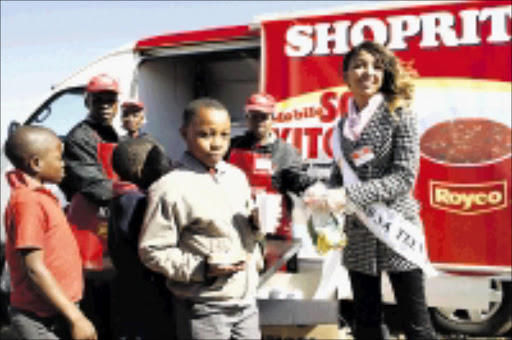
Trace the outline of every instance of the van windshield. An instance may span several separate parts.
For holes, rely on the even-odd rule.
[[[71,128],[86,116],[86,110],[84,106],[84,88],[76,88],[74,89],[69,89],[53,96],[37,110],[35,114],[30,117],[25,124],[31,125],[42,126],[46,127],[52,130],[58,135],[62,137],[66,135]]]

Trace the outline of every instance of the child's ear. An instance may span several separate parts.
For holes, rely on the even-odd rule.
[[[30,171],[32,174],[36,174],[40,172],[41,168],[41,161],[40,157],[36,156],[31,156],[28,162],[28,167]]]

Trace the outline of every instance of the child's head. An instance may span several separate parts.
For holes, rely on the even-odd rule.
[[[144,106],[142,102],[134,100],[124,101],[121,106],[122,112],[122,124],[123,128],[127,131],[129,135],[136,135],[141,127],[144,123],[145,119],[144,110]]]
[[[131,182],[137,185],[141,188],[146,189],[155,181],[170,170],[170,166],[169,161],[162,149],[149,139],[145,138],[138,138],[124,141],[118,144],[112,155],[112,164],[114,170],[122,180]]]
[[[47,128],[35,126],[20,126],[9,136],[5,143],[5,153],[7,157],[15,167],[33,177],[43,183],[47,182],[52,183],[60,183],[64,175],[64,163],[62,159],[62,143],[56,134]]]
[[[209,98],[201,98],[191,101],[184,110],[183,119],[183,124],[180,131],[187,145],[189,152],[202,163],[209,168],[215,167],[217,163],[221,161],[229,148],[231,133],[231,123],[229,114],[227,110],[219,101]]]

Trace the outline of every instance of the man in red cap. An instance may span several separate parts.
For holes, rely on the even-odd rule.
[[[231,141],[231,148],[227,157],[229,161],[241,167],[246,173],[253,189],[264,189],[268,192],[276,191],[284,195],[288,213],[291,209],[291,203],[285,192],[300,193],[312,183],[306,174],[301,157],[294,147],[276,136],[272,129],[272,119],[275,111],[276,101],[271,95],[263,93],[254,93],[249,97],[245,106],[246,120],[248,129],[244,135],[234,137]],[[268,173],[268,181],[261,177],[261,173]],[[280,232],[290,234],[289,230]],[[282,227],[287,228],[284,221]]]
[[[73,127],[64,139],[64,146],[63,159],[65,163],[65,176],[60,186],[70,204],[67,210],[67,219],[74,229],[79,246],[84,267],[89,270],[85,272],[86,282],[82,307],[85,313],[94,322],[100,338],[106,339],[111,338],[110,334],[109,307],[110,300],[108,271],[103,259],[107,257],[106,241],[107,221],[107,207],[113,195],[113,181],[116,177],[110,164],[111,154],[118,141],[118,135],[112,125],[113,120],[118,110],[118,97],[119,87],[117,81],[109,75],[101,74],[91,78],[86,86],[85,103],[88,113],[85,119]],[[100,275],[93,275],[91,270],[103,273]]]
[[[88,110],[88,116],[72,128],[65,138],[63,158],[65,162],[66,175],[60,186],[69,202],[76,193],[81,193],[89,202],[102,207],[107,206],[112,196],[112,181],[105,175],[99,155],[101,147],[99,143],[118,143],[118,135],[111,124],[118,110],[118,84],[116,80],[105,74],[100,74],[90,79],[86,88],[85,105]]]

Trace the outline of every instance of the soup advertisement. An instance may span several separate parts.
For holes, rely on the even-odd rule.
[[[331,137],[337,120],[346,114],[350,92],[343,80],[342,64],[344,56],[351,48],[364,40],[373,40],[385,46],[403,61],[412,65],[417,72],[413,109],[418,121],[420,162],[414,193],[420,204],[429,255],[432,262],[461,266],[511,267],[511,152],[512,74],[511,35],[512,6],[506,2],[489,0],[422,4],[411,8],[394,7],[366,9],[364,15],[355,8],[335,14],[318,14],[297,18],[273,18],[263,22],[262,89],[278,99],[278,109],[274,117],[274,127],[278,136],[295,146],[307,164],[311,175],[323,179],[328,178],[332,165]]]

